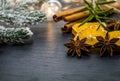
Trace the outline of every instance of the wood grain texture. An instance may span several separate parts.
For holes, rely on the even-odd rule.
[[[38,25],[31,28],[34,33],[33,39],[33,43],[28,45],[20,46],[1,46],[0,49],[0,81],[119,81],[120,79],[120,55],[115,55],[112,57],[107,56],[102,58],[97,54],[93,53],[89,56],[82,56],[82,58],[72,57],[66,56],[67,47],[66,49],[63,45],[63,44],[67,42],[72,36],[71,34],[63,34],[60,30],[62,24],[63,26],[64,22],[55,23],[53,22],[48,22],[50,23],[44,22],[46,23],[41,23]]]

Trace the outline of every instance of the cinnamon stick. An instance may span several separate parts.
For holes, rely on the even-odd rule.
[[[82,11],[84,12],[76,13],[71,15],[65,16],[63,18],[64,21],[69,22],[83,18],[88,16],[89,15],[89,11]]]
[[[109,5],[104,5],[104,7],[109,8],[113,8],[113,12],[118,13],[120,13],[120,10],[115,7],[113,7]],[[111,13],[112,13],[112,12],[111,11]]]
[[[71,32],[72,28],[73,25],[77,23],[81,23],[85,18],[82,19],[70,22],[64,25],[61,29],[61,31],[67,33],[67,32]]]
[[[114,7],[120,10],[120,3],[113,3],[115,4],[110,4],[110,6]]]
[[[72,29],[67,29],[67,28],[63,26],[62,28],[61,26],[61,30],[63,33],[67,33],[71,32]]]
[[[64,11],[61,12],[56,14],[56,15],[53,16],[54,21],[58,22],[58,21],[62,19],[63,16],[69,15],[75,13],[77,11],[83,9],[81,8],[85,8],[85,6],[80,6],[82,7],[79,7],[71,9]]]

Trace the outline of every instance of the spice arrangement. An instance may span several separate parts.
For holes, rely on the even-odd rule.
[[[99,51],[100,56],[104,56],[106,54],[113,56],[116,49],[120,49],[120,30],[120,21],[112,18],[110,15],[115,14],[120,12],[119,7],[120,9],[119,5],[115,5],[112,3],[116,2],[114,0],[108,1],[91,0],[91,2],[87,1],[88,0],[83,0],[85,4],[86,5],[82,6],[68,10],[58,13],[53,16],[54,21],[57,22],[61,20],[68,22],[61,28],[62,32],[68,32],[72,33],[75,37],[72,39],[71,39],[69,43],[63,44],[68,48],[67,55],[71,55],[73,56],[78,55],[76,56],[81,57],[83,53],[84,54],[87,53],[91,51],[91,49],[98,49]]]

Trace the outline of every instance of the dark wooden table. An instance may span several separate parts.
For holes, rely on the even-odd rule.
[[[1,46],[0,49],[0,81],[120,81],[120,55],[115,55],[112,57],[107,56],[102,58],[97,54],[94,53],[89,56],[82,56],[82,58],[72,57],[66,56],[66,53],[67,49],[63,44],[69,41],[67,40],[73,37],[72,36],[71,34],[63,34],[60,30],[61,26],[65,23],[64,22],[54,23],[55,22],[51,22],[47,23],[45,22],[31,28],[34,33],[33,40],[33,44],[26,45],[22,46]]]

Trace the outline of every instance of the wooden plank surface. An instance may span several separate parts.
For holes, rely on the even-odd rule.
[[[62,45],[67,42],[68,42],[68,38],[69,39],[73,36],[70,34],[63,34],[60,30],[62,24],[64,24],[64,22],[55,23],[53,22],[48,22],[50,23],[45,22],[44,23],[40,23],[40,24],[31,28],[34,33],[33,39],[33,43],[28,45],[20,46],[1,46],[0,49],[0,81],[119,81],[120,79],[120,55],[115,55],[112,57],[107,56],[102,58],[97,54],[94,53],[89,56],[83,56],[83,57],[79,59],[76,57],[72,57],[66,56],[66,54],[67,48]]]

